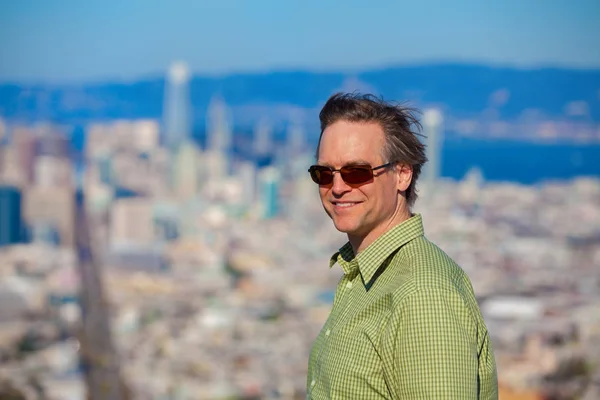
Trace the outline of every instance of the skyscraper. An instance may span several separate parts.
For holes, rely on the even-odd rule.
[[[36,157],[39,150],[37,143],[38,138],[31,129],[24,127],[18,127],[12,129],[12,141],[11,146],[7,149],[14,153],[18,175],[22,183],[29,184],[33,182],[35,178],[35,173],[34,173]],[[10,167],[10,165],[5,165],[5,167]]]
[[[279,212],[279,201],[281,178],[279,171],[273,167],[266,167],[261,169],[258,175],[259,187],[259,198],[262,218],[268,219],[276,217]]]
[[[183,62],[179,61],[173,63],[169,69],[166,82],[164,108],[164,142],[167,147],[174,149],[191,138],[191,104],[189,86],[189,71],[188,66]]]
[[[272,129],[270,123],[265,119],[261,119],[255,127],[254,132],[254,139],[253,146],[254,154],[258,156],[263,156],[270,155],[272,151]]]
[[[193,197],[199,192],[200,176],[200,167],[198,164],[199,158],[199,154],[198,150],[194,144],[190,142],[180,146],[175,155],[173,162],[173,188],[177,196],[182,199],[188,199]]]
[[[230,162],[224,151],[216,151],[209,150],[204,153],[202,160],[202,169],[206,182],[211,189],[209,191],[215,188],[215,186],[219,187],[223,181],[229,174]]]
[[[18,188],[11,186],[0,185],[0,247],[20,242],[21,241],[22,227],[22,222],[21,203],[22,205],[21,193]]]
[[[241,194],[243,206],[248,209],[252,206],[255,200],[256,195],[257,175],[256,165],[253,162],[245,161],[238,165],[237,174],[242,187],[242,194]]]
[[[292,157],[299,155],[303,151],[305,147],[305,135],[303,127],[296,121],[292,121],[288,127],[287,132],[287,140],[288,154]]]
[[[3,118],[0,118],[0,145],[2,144],[5,137],[6,137],[7,129],[6,124]]]
[[[206,127],[207,134],[208,150],[213,151],[228,153],[231,145],[232,136],[231,127],[231,115],[223,98],[217,95],[212,98],[207,110]]]
[[[58,232],[61,247],[72,247],[75,242],[76,236],[73,228],[74,224],[74,203],[73,187],[68,188],[40,186],[28,187],[23,193],[22,198],[22,206],[23,220],[28,226],[32,227],[39,224],[51,226]]]
[[[441,171],[441,154],[443,138],[442,126],[443,120],[443,116],[440,110],[433,108],[425,110],[422,121],[423,125],[424,133],[426,137],[426,153],[428,160],[424,167],[423,174],[423,181],[425,185],[425,195],[429,196],[435,189],[436,184],[439,179]]]

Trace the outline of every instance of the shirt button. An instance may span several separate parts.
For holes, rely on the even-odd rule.
[[[329,336],[331,332],[331,331],[332,330],[328,329],[325,334],[327,336]]]
[[[315,379],[314,381],[313,379],[310,384],[311,387],[314,387],[316,383]]]
[[[351,289],[353,285],[352,282],[348,282],[346,285],[346,288]]]

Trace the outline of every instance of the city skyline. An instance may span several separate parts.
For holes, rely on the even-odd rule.
[[[238,1],[193,3],[189,1],[171,3],[156,1],[143,3],[135,1],[124,3],[88,2],[84,5],[73,2],[33,2],[4,5],[0,14],[0,82],[76,82],[106,80],[128,80],[163,73],[174,59],[187,59],[193,74],[221,74],[279,69],[354,70],[387,65],[400,65],[441,61],[471,62],[521,67],[560,66],[574,68],[600,68],[600,54],[596,50],[595,38],[600,37],[600,4],[592,0],[583,0],[573,4],[562,1],[540,3],[500,2],[482,4],[467,0],[457,2],[447,9],[437,0],[416,4],[401,4],[386,0],[378,3],[379,7],[341,6],[338,2],[285,4],[265,0],[249,3]]]
[[[275,139],[271,119],[257,119],[251,132],[236,131],[237,118],[226,98],[208,92],[205,123],[206,145],[187,139],[189,101],[199,94],[188,86],[186,67],[176,63],[166,84],[155,85],[167,96],[154,97],[142,90],[146,102],[165,97],[155,118],[95,119],[85,126],[86,139],[81,143],[86,162],[80,165],[61,126],[6,120],[7,136],[0,149],[0,351],[0,397],[10,388],[26,394],[35,390],[50,398],[84,399],[98,384],[117,391],[123,382],[132,396],[154,399],[167,397],[178,400],[240,398],[304,399],[310,345],[325,322],[342,269],[327,267],[331,255],[347,240],[323,214],[317,187],[305,171],[313,156],[299,109],[289,114],[284,135]],[[413,209],[425,220],[428,238],[451,256],[470,277],[488,327],[498,365],[501,400],[515,392],[571,396],[587,392],[587,399],[598,398],[600,372],[592,361],[598,359],[600,321],[598,317],[600,197],[600,172],[583,174],[596,164],[598,144],[575,147],[566,145],[534,148],[498,142],[488,147],[455,146],[470,138],[468,128],[460,141],[445,140],[451,114],[425,107],[423,117],[424,133],[437,140],[430,147],[431,176],[424,172],[418,183],[436,182],[435,196],[425,190]],[[553,179],[533,184],[493,180],[482,160],[503,171],[554,173]],[[574,138],[597,138],[576,123],[589,103],[569,102],[565,118],[576,118],[571,124],[555,125]],[[455,179],[439,179],[445,164],[455,166],[466,161],[477,166]],[[491,92],[490,106],[499,108],[509,98],[509,89]],[[492,119],[480,126],[493,138],[505,126]],[[552,126],[540,119],[536,132],[546,138]],[[515,125],[525,132],[534,127],[531,117]],[[235,134],[246,134],[244,143],[234,142]],[[93,269],[102,270],[102,287]],[[81,181],[73,179],[81,166]],[[162,126],[158,115],[169,116]],[[126,109],[122,97],[115,105]]]

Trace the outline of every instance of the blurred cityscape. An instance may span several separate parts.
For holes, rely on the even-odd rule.
[[[0,119],[0,399],[84,399],[92,385],[84,351],[109,361],[114,351],[118,360],[114,376],[122,380],[130,399],[304,399],[309,348],[328,315],[341,269],[327,269],[329,258],[345,241],[323,211],[307,169],[314,161],[314,124],[291,112],[283,134],[276,138],[273,119],[256,118],[251,134],[242,139],[225,97],[215,91],[206,109],[204,144],[192,135],[195,120],[188,67],[182,62],[173,63],[165,79],[162,118],[104,119],[86,123],[84,144],[77,150],[65,124]],[[440,108],[426,108],[423,120],[430,161],[419,183],[420,196],[414,211],[423,214],[426,235],[459,263],[470,276],[494,344],[503,399],[600,399],[600,178],[593,174],[530,183],[488,180],[477,166],[459,178],[443,177],[444,139],[450,117]],[[527,137],[556,140],[572,137],[582,144],[600,143],[600,126],[590,118],[587,104],[573,102],[567,106],[571,121],[537,121]],[[488,124],[454,118],[454,129],[470,138],[477,132],[490,136],[511,135],[511,127],[497,118]],[[491,95],[498,105],[507,101],[507,93],[500,90]],[[558,159],[549,161],[566,169],[568,161]],[[517,161],[510,168],[521,169]]]

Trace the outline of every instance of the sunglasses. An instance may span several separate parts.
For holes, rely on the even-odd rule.
[[[363,184],[368,182],[374,178],[373,172],[380,169],[388,167],[396,163],[397,162],[391,162],[372,168],[369,166],[363,166],[359,165],[355,166],[345,166],[339,169],[334,169],[327,166],[315,165],[311,166],[308,170],[313,181],[319,185],[329,185],[333,182],[334,172],[339,172],[344,182],[348,184],[357,185]]]

